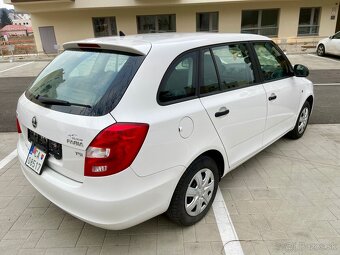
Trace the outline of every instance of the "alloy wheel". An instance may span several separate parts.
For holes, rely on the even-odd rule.
[[[305,107],[301,112],[299,119],[298,127],[298,131],[300,135],[301,134],[303,133],[307,126],[309,115],[309,111],[308,107]]]

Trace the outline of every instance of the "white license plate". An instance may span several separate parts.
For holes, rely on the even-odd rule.
[[[29,151],[25,164],[31,169],[35,172],[40,175],[41,173],[42,167],[46,157],[46,153],[41,150],[32,144]]]

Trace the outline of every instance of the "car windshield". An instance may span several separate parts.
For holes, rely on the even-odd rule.
[[[28,98],[47,107],[52,108],[55,110],[80,114],[91,111],[91,115],[101,115],[109,112],[118,103],[141,63],[144,57],[117,52],[89,51],[76,50],[67,50],[50,63],[39,75],[27,92]],[[78,110],[83,106],[86,106],[92,110]],[[73,111],[64,109],[74,107]],[[39,102],[39,97],[44,99]],[[59,102],[66,102],[63,105]]]

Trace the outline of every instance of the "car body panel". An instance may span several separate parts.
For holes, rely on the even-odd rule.
[[[300,83],[299,85],[296,77],[289,77],[291,78],[280,79],[282,80],[272,81],[268,82],[263,85],[265,89],[266,93],[267,113],[266,128],[263,139],[263,144],[268,145],[271,141],[275,140],[282,135],[294,127],[299,110],[301,96],[303,89]],[[271,101],[270,102],[269,97],[274,94],[277,98]]]
[[[317,49],[321,43],[322,44],[325,46],[325,54],[331,54],[340,56],[340,32],[339,32],[334,35],[328,38],[325,38],[319,41],[317,45]]]
[[[313,96],[313,84],[306,79],[294,77],[266,84],[261,83],[240,89],[206,96],[197,95],[189,99],[163,105],[157,101],[158,89],[165,73],[176,57],[185,52],[212,45],[233,42],[271,41],[264,36],[240,34],[212,34],[208,33],[184,34],[165,34],[142,35],[84,40],[65,44],[65,48],[81,47],[77,44],[97,44],[106,49],[145,55],[145,58],[119,102],[109,114],[97,117],[76,115],[49,109],[32,102],[24,95],[20,97],[17,110],[18,119],[22,129],[18,143],[18,156],[24,174],[36,189],[58,206],[78,218],[97,226],[109,229],[123,229],[140,223],[166,211],[179,180],[191,164],[201,155],[209,151],[219,152],[224,162],[223,176],[293,128],[302,105],[309,96]],[[119,173],[103,177],[84,177],[84,162],[86,149],[94,138],[105,128],[117,122],[147,123],[150,127],[143,144],[131,165]],[[27,139],[28,128],[47,138],[62,144],[63,151],[68,155],[63,155],[63,159],[60,163],[51,156],[40,176],[27,168],[25,162],[30,144]],[[275,107],[269,106],[267,95],[274,91],[280,99]],[[222,107],[228,108],[231,112],[224,117],[215,118],[214,114]],[[67,141],[70,137],[82,142],[82,146]],[[38,120],[38,126],[34,128],[31,121],[35,115]],[[280,126],[279,130],[272,132],[271,127]],[[263,140],[267,131],[268,139]],[[266,125],[268,111],[269,120]]]
[[[23,94],[19,99],[17,109],[17,117],[19,121],[22,132],[18,143],[18,147],[24,147],[28,149],[31,143],[28,140],[28,128],[42,136],[62,145],[63,156],[61,160],[57,160],[52,156],[47,158],[47,165],[52,169],[66,176],[71,179],[82,182],[84,178],[84,168],[85,150],[96,135],[103,129],[116,122],[110,114],[99,117],[90,117],[84,118],[84,116],[67,114],[42,107],[30,101]],[[37,120],[37,125],[35,129],[32,124],[32,119],[34,116]]]
[[[262,85],[257,85],[226,92],[201,98],[201,102],[207,111],[211,120],[215,127],[223,143],[229,159],[230,167],[232,168],[245,158],[246,156],[259,150],[262,146],[263,133],[265,128],[267,108],[266,103],[266,96],[265,91]],[[215,113],[219,111],[223,107],[229,110],[229,114],[221,117],[215,117]]]

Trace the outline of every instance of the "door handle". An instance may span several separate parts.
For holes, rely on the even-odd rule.
[[[215,113],[215,116],[216,118],[224,116],[229,114],[230,110],[229,112],[229,109],[224,109],[226,108],[222,109],[224,108],[220,109],[220,111]]]
[[[277,97],[275,93],[272,93],[270,97],[268,99],[269,101],[273,101],[273,100],[277,99]]]

